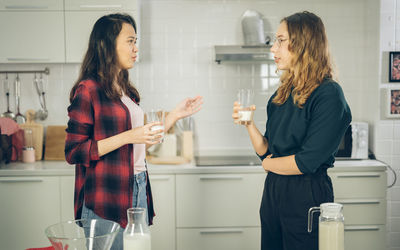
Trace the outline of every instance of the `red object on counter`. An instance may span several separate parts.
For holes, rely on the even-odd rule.
[[[19,130],[20,128],[17,123],[13,120],[9,118],[5,117],[0,117],[0,130],[1,134],[7,135],[9,136],[13,134]]]
[[[11,135],[12,143],[12,150],[11,161],[16,161],[19,159],[21,159],[23,146],[24,146],[24,131],[21,129],[18,130],[18,131]]]
[[[53,246],[49,246],[51,247],[36,248],[29,248],[25,250],[55,250]]]

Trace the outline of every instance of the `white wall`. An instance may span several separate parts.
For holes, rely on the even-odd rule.
[[[381,93],[389,87],[393,87],[400,86],[400,83],[389,83],[388,78],[389,51],[400,51],[400,0],[381,0],[380,20],[380,56],[379,79],[378,85]],[[396,172],[399,179],[400,176],[400,119],[392,120],[386,119],[382,111],[381,114],[375,122],[375,143],[374,147],[377,158],[382,160],[391,165]],[[394,250],[400,250],[400,180],[398,179],[396,185],[387,191],[387,197],[388,201],[387,220],[387,229],[388,233],[387,238],[389,249]],[[393,175],[388,171],[388,182],[392,184]],[[381,110],[383,110],[383,96],[380,94],[381,102]]]
[[[380,0],[282,0],[276,1],[252,0],[142,0],[141,15],[140,61],[131,71],[131,78],[140,91],[144,108],[157,105],[161,105],[169,109],[186,96],[203,95],[205,100],[203,110],[195,116],[196,130],[196,150],[198,154],[214,153],[224,151],[251,152],[251,146],[245,130],[232,124],[231,114],[232,106],[238,88],[254,88],[258,94],[256,100],[257,107],[256,116],[257,125],[263,133],[266,119],[265,107],[268,97],[276,90],[277,81],[265,72],[274,72],[274,65],[246,64],[218,64],[214,62],[214,45],[242,44],[242,38],[240,18],[245,9],[255,9],[263,13],[273,34],[281,18],[301,10],[308,10],[314,12],[322,18],[326,26],[332,54],[338,70],[339,81],[352,110],[353,120],[369,121],[371,130],[371,148],[376,154],[378,158],[392,165],[400,173],[400,120],[382,120],[380,114],[379,89],[388,84],[382,80],[387,74],[383,72],[381,52],[398,49],[400,32],[393,32],[400,29],[400,25],[394,26],[396,18],[396,0],[382,0],[382,10],[380,11]],[[0,70],[42,69],[46,66],[50,67],[51,73],[49,77],[48,92],[49,116],[43,124],[65,124],[67,120],[68,93],[78,74],[79,65],[70,64],[0,65]],[[388,194],[388,243],[391,250],[400,249],[400,187],[398,183]],[[39,109],[39,103],[32,84],[33,75],[22,75],[22,112],[29,108]],[[0,112],[6,109],[3,87],[0,91]],[[387,38],[391,43],[389,50],[382,40]],[[385,21],[386,15],[392,15],[391,21]],[[380,16],[382,35],[379,40]]]

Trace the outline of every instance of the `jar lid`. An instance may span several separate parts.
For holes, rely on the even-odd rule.
[[[321,211],[321,215],[323,216],[330,217],[337,217],[342,214],[342,211],[343,205],[339,203],[322,203],[320,206]]]

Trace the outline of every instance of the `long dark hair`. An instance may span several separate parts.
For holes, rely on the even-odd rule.
[[[118,84],[125,94],[134,99],[136,103],[140,103],[140,97],[136,88],[130,83],[128,70],[124,69],[119,70],[118,60],[116,50],[116,40],[121,30],[124,23],[131,24],[136,32],[136,24],[134,20],[130,15],[117,13],[115,14],[106,15],[98,19],[94,25],[90,35],[88,48],[82,63],[78,80],[75,83],[70,93],[70,102],[72,102],[75,92],[80,82],[84,80],[91,79],[100,84],[106,95],[111,99],[116,100],[121,97],[121,93],[116,90],[113,86],[113,82],[117,79]]]
[[[291,68],[283,73],[280,79],[281,83],[277,91],[277,95],[274,97],[273,102],[280,105],[286,102],[291,92],[293,93],[293,99],[295,104],[301,108],[313,91],[321,84],[324,78],[333,78],[333,68],[329,51],[329,47],[324,25],[321,19],[316,15],[308,11],[304,11],[289,16],[282,19],[280,23],[286,23],[289,36],[289,49],[294,55]],[[292,86],[294,87],[292,91]]]

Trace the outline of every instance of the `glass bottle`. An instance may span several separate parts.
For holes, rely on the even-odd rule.
[[[312,232],[312,221],[313,213],[320,210],[319,225],[319,250],[344,250],[344,217],[342,212],[343,208],[343,205],[338,203],[324,203],[317,207],[313,207],[309,209],[308,216],[308,232]]]
[[[147,210],[144,208],[129,208],[127,211],[128,223],[124,231],[123,236],[123,250],[151,250],[151,239],[149,227],[147,223],[146,218]]]

